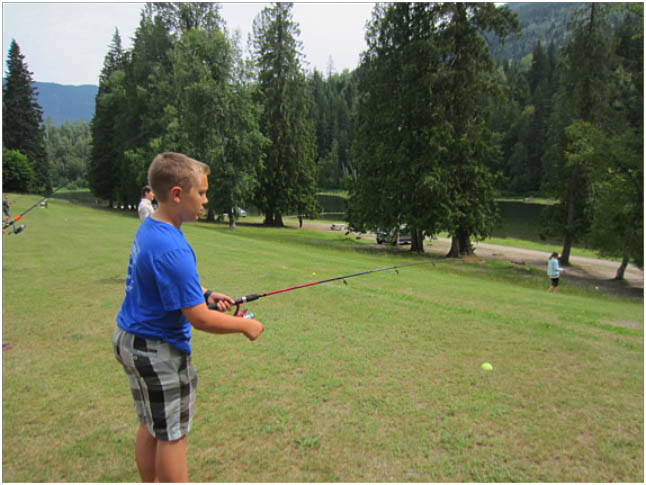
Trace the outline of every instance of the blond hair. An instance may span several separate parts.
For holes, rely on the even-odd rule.
[[[168,198],[170,189],[174,186],[178,186],[188,192],[198,180],[198,176],[203,174],[207,175],[211,172],[209,166],[202,162],[193,159],[181,153],[165,152],[157,155],[153,160],[148,171],[148,182],[159,202],[166,202]]]

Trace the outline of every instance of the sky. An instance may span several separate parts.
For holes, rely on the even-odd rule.
[[[12,39],[16,41],[34,81],[73,85],[98,84],[99,75],[116,27],[119,31],[124,49],[131,49],[132,38],[139,23],[143,3],[96,3],[4,2],[2,6],[3,64],[3,76],[7,69],[6,64],[9,47]],[[319,3],[301,2],[293,5],[293,20],[299,24],[305,59],[309,64],[306,69],[315,68],[324,73],[328,72],[331,57],[334,72],[341,72],[345,69],[352,70],[358,66],[360,53],[365,50],[364,27],[370,17],[374,3],[355,3],[351,2]],[[247,36],[252,30],[253,19],[268,3],[221,2],[222,6],[220,12],[230,31],[240,29],[243,47],[247,45]]]

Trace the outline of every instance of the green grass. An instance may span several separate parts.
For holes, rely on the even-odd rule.
[[[643,302],[565,286],[559,294],[547,294],[544,272],[502,263],[446,263],[364,276],[265,298],[247,305],[267,327],[258,341],[250,342],[240,335],[216,336],[193,331],[194,362],[199,378],[196,416],[188,440],[189,479],[195,482],[517,482],[642,482],[644,478],[643,429],[644,408]],[[35,209],[23,219],[28,228],[20,235],[3,236],[3,342],[13,346],[3,353],[3,480],[9,482],[130,482],[139,480],[132,452],[137,425],[126,378],[112,354],[111,337],[122,296],[130,243],[139,223],[135,214],[81,206],[51,199],[48,209]],[[196,252],[202,284],[235,297],[388,265],[425,260],[401,251],[374,250],[373,245],[334,233],[241,226],[231,232],[225,225],[186,224],[183,231]],[[15,195],[14,213],[36,201],[37,197]],[[493,364],[491,373],[479,368],[484,360]]]

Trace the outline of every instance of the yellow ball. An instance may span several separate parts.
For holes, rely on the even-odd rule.
[[[487,362],[485,362],[481,364],[481,368],[486,371],[490,371],[494,368],[493,367],[490,363]]]

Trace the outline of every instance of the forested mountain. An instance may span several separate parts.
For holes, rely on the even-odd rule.
[[[56,84],[57,83],[35,82],[35,86],[38,92],[38,99],[39,103],[43,109],[43,121],[50,117],[56,126],[60,126],[66,121],[74,121],[81,120],[87,122],[92,118],[94,111],[95,98],[97,91],[97,86],[91,85],[72,86]]]
[[[37,99],[39,104],[43,110],[43,122],[50,116],[55,126],[60,126],[66,121],[80,121],[89,122],[94,113],[95,98],[98,87],[93,85],[86,85],[74,86],[45,82],[34,82],[33,85],[37,92]],[[3,78],[3,85],[5,81]]]
[[[558,47],[564,46],[567,35],[567,25],[572,13],[577,7],[581,7],[581,3],[525,3],[509,2],[508,7],[517,15],[521,36],[507,38],[503,44],[494,35],[489,35],[487,39],[493,58],[497,60],[520,60],[525,56],[532,53],[539,40],[546,47],[552,42]]]

